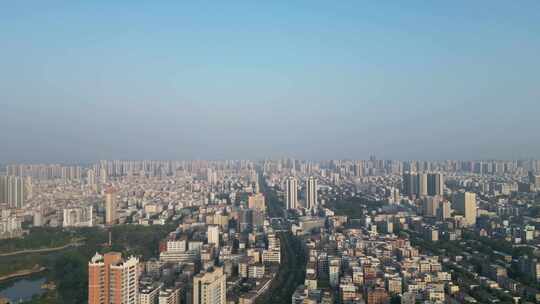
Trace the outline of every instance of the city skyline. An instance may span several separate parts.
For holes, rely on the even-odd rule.
[[[315,159],[298,158],[287,156],[277,157],[245,158],[215,159],[191,158],[165,159],[150,159],[146,158],[136,159],[125,159],[119,158],[101,159],[97,159],[85,161],[53,161],[55,162],[24,161],[0,162],[0,173],[7,168],[5,167],[14,166],[77,166],[86,168],[101,162],[165,162],[216,162],[239,161],[251,161],[255,162],[272,161],[293,161],[309,163],[314,163],[338,161],[354,162],[375,161],[391,162],[414,163],[440,163],[445,162],[472,163],[476,163],[509,162],[518,162],[523,163],[540,161],[538,158],[499,159],[493,158],[454,159],[403,159],[379,158],[374,155],[368,157],[360,158],[337,158]],[[418,172],[414,170],[411,172]],[[419,170],[422,172],[426,170]]]
[[[540,0],[418,1],[158,1],[0,1],[0,2],[0,303],[53,304],[424,304],[486,303],[515,304],[540,303],[540,150],[538,117],[540,112]]]
[[[539,93],[536,54],[540,51],[537,1],[514,3],[491,1],[439,3],[409,2],[405,5],[345,2],[329,4],[323,2],[221,3],[168,3],[158,6],[148,3],[133,4],[104,2],[78,3],[60,1],[53,4],[34,2],[0,4],[0,34],[4,43],[0,81],[0,140],[3,144],[0,162],[88,162],[93,160],[121,158],[134,159],[256,159],[287,155],[305,159],[360,158],[374,154],[386,159],[513,159],[540,157],[540,146],[530,136],[536,133]]]
[[[88,166],[48,164],[29,165],[25,164],[7,165],[0,178],[0,225],[2,280],[23,273],[23,277],[14,279],[14,286],[0,287],[0,300],[34,299],[39,303],[131,303],[135,304],[228,303],[242,304],[297,303],[330,304],[349,303],[386,304],[391,303],[414,304],[420,299],[438,303],[516,303],[516,297],[527,301],[540,298],[540,248],[540,235],[537,224],[540,213],[540,161],[384,161],[372,157],[368,160],[340,160],[316,162],[293,159],[204,161],[100,161]],[[25,281],[26,274],[41,278],[36,287],[48,288],[39,294],[32,290],[12,291]],[[29,251],[42,257],[31,258]],[[3,261],[14,261],[15,268]]]

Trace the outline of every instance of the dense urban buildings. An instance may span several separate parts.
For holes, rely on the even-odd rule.
[[[497,299],[504,303],[510,298],[533,299],[540,295],[533,282],[540,282],[539,232],[536,226],[539,161],[408,161],[378,160],[373,157],[369,160],[306,161],[294,159],[251,161],[103,161],[88,166],[10,165],[2,177],[3,208],[0,217],[0,235],[4,238],[22,237],[33,229],[57,227],[69,231],[91,227],[107,231],[118,226],[174,226],[152,251],[157,253],[145,258],[110,251],[115,238],[95,249],[96,254],[88,258],[88,303],[233,303],[244,304],[285,292],[292,303],[414,303],[464,303]],[[289,270],[291,259],[298,254],[306,259],[300,265],[302,272],[293,285],[284,286],[280,273]],[[5,195],[8,187],[22,192],[23,203],[12,203],[17,194]],[[290,252],[290,242],[296,242],[306,252]]]
[[[3,1],[0,9],[0,304],[540,304],[540,1],[303,1]]]

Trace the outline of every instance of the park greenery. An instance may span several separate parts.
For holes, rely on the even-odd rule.
[[[80,246],[66,248],[58,251],[38,253],[22,254],[0,257],[0,274],[6,274],[25,269],[30,269],[36,265],[44,266],[48,269],[43,274],[47,280],[56,284],[56,289],[34,299],[29,303],[56,303],[60,304],[83,303],[87,302],[87,284],[88,260],[98,251],[102,253],[110,251],[118,251],[126,255],[132,255],[146,259],[157,255],[159,241],[176,228],[176,222],[166,225],[143,226],[139,225],[118,225],[111,228],[112,246],[108,246],[108,230],[95,227],[66,230],[46,228],[34,228],[30,234],[20,240],[10,240],[8,245],[2,244],[4,250],[17,251],[28,249],[55,247],[64,245],[75,239],[81,242]],[[51,242],[52,238],[58,238]]]
[[[37,227],[35,228],[31,228],[28,234],[21,238],[14,238],[0,241],[0,254],[18,251],[51,248],[63,246],[75,240],[75,232],[63,230],[60,228],[53,228]]]
[[[382,204],[381,202],[372,201],[364,197],[360,196],[361,197],[355,197],[331,200],[326,203],[324,206],[334,211],[335,214],[339,216],[347,216],[352,219],[360,219],[368,213],[379,208],[381,208]]]

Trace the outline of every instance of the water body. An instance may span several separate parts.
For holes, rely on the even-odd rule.
[[[40,287],[46,280],[46,278],[37,276],[35,277],[16,279],[12,281],[9,281],[0,285],[0,297],[8,298],[11,302],[16,303],[29,300],[35,295],[41,295],[46,291]]]

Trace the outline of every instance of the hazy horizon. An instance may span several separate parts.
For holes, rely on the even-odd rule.
[[[0,34],[3,44],[0,60],[0,163],[29,162],[34,163],[89,162],[101,159],[261,159],[287,156],[302,159],[366,159],[372,154],[381,159],[540,159],[539,125],[540,103],[540,1],[475,1],[431,2],[411,1],[396,3],[343,1],[331,3],[321,1],[223,2],[199,2],[195,3],[106,1],[79,2],[67,1],[0,2]]]
[[[71,166],[75,165],[82,166],[90,166],[102,162],[111,162],[115,161],[126,162],[140,162],[144,161],[155,162],[195,162],[199,161],[208,162],[244,161],[260,162],[264,161],[293,160],[305,163],[320,163],[334,161],[346,161],[350,162],[357,161],[363,161],[367,162],[372,161],[368,158],[346,158],[340,159],[336,158],[332,159],[308,159],[289,157],[283,156],[285,157],[273,157],[249,159],[250,158],[242,159],[165,159],[99,159],[84,161],[63,161],[41,162],[24,161],[4,162],[0,162],[0,172],[5,171],[5,166],[16,165],[54,165]],[[446,161],[457,162],[482,162],[486,163],[495,162],[523,162],[540,161],[540,160],[531,158],[521,159],[399,159],[377,158],[376,156],[377,161],[411,162],[422,162],[441,163]]]

